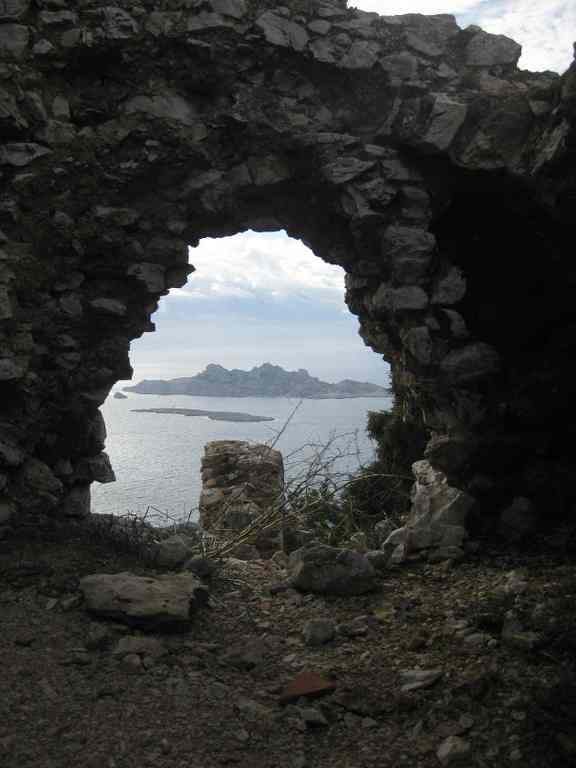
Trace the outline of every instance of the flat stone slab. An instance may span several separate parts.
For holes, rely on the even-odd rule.
[[[198,607],[207,603],[208,597],[207,589],[197,577],[190,573],[171,574],[157,577],[144,577],[125,572],[116,574],[95,574],[83,578],[80,583],[80,588],[84,596],[86,609],[91,613],[101,617],[114,619],[132,626],[138,626],[150,629],[175,628],[185,629],[190,624],[193,613]]]

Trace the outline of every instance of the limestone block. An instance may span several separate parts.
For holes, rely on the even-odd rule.
[[[47,144],[57,146],[62,146],[70,143],[76,138],[76,129],[74,125],[68,122],[54,120],[50,120],[45,127],[36,133],[35,137],[39,140]]]
[[[442,435],[432,438],[426,446],[424,457],[428,460],[433,467],[447,473],[452,473],[460,471],[467,463],[475,447],[475,442],[472,438]]]
[[[456,267],[450,267],[448,271],[437,283],[433,293],[431,301],[435,304],[450,305],[455,304],[462,300],[466,292],[467,283],[464,275],[460,269]]]
[[[82,480],[91,481],[95,481],[104,484],[116,481],[115,474],[111,466],[109,458],[105,452],[102,452],[96,456],[82,459],[78,463],[74,470],[74,479],[78,481]]]
[[[155,549],[156,561],[160,566],[175,569],[184,564],[185,561],[190,559],[194,553],[199,541],[199,537],[180,534],[175,534],[159,541]]]
[[[399,270],[395,267],[399,262],[403,263],[408,260],[418,265],[417,273],[418,277],[424,275],[430,263],[436,244],[435,237],[423,229],[397,225],[388,227],[382,239],[382,254],[385,259],[393,264],[394,275],[397,279]],[[408,273],[407,277],[411,278],[416,276]]]
[[[357,70],[362,69],[371,69],[377,63],[381,50],[380,45],[375,42],[356,41],[352,43],[351,47],[345,56],[341,59],[340,64],[344,68]]]
[[[127,572],[116,574],[97,574],[84,577],[80,583],[80,589],[83,593],[87,610],[96,615],[151,629],[186,629],[190,623],[194,610],[207,602],[207,591],[197,577],[189,573],[174,574],[157,577],[140,577]]]
[[[107,39],[116,40],[121,40],[128,39],[136,35],[139,29],[138,24],[123,8],[109,6],[102,9],[100,12],[103,16],[104,23],[103,28],[103,34]]]
[[[353,550],[340,549],[324,545],[316,545],[312,544],[291,554],[288,564],[288,571],[293,586],[302,591],[323,594],[346,595],[355,595],[364,594],[372,590],[375,586],[376,571],[364,555]]]
[[[11,318],[13,314],[12,307],[9,295],[8,289],[4,286],[0,285],[0,321],[5,320]]]
[[[62,494],[63,486],[61,482],[47,465],[38,459],[32,458],[27,460],[17,474],[15,487],[14,496],[21,504],[29,509],[50,509],[56,506]]]
[[[0,55],[19,59],[23,58],[28,47],[30,35],[29,27],[17,24],[2,24],[0,27]]]
[[[24,142],[6,143],[0,150],[0,164],[10,165],[16,167],[25,167],[32,163],[36,160],[51,153],[51,150],[34,143]],[[1,40],[0,42],[0,53],[1,51]],[[0,32],[2,28],[0,25]]]
[[[256,24],[264,33],[267,41],[272,44],[284,47],[290,47],[297,51],[303,50],[306,46],[309,40],[309,36],[304,27],[271,11],[266,11],[257,19]]]
[[[412,507],[409,517],[408,525],[416,525],[431,524],[466,526],[468,514],[474,503],[474,499],[464,492],[448,485],[446,475],[442,472],[433,468],[428,461],[423,460],[415,463],[413,467],[416,482],[413,493]]]
[[[425,310],[428,305],[429,298],[423,289],[417,286],[409,286],[397,288],[390,288],[387,284],[383,284],[378,289],[372,299],[372,306],[376,311],[381,310],[396,312]]]
[[[359,176],[369,169],[375,166],[375,161],[365,160],[352,156],[342,156],[323,166],[323,174],[327,180],[335,184],[343,184],[352,180]]]
[[[0,358],[0,381],[10,381],[23,378],[25,371],[24,367],[16,360],[12,358]]]
[[[15,515],[16,511],[16,507],[14,503],[7,499],[0,499],[0,526],[8,524]]]
[[[59,95],[53,98],[52,105],[52,113],[57,120],[61,120],[68,121],[70,118],[70,105],[68,100],[63,96]]]
[[[411,355],[422,365],[430,365],[432,358],[432,353],[433,349],[432,342],[429,330],[425,325],[410,329],[403,337],[403,341],[404,345]]]
[[[93,309],[103,314],[117,316],[121,317],[127,315],[127,307],[125,303],[119,300],[102,297],[102,298],[93,299],[89,303]]]
[[[88,46],[92,41],[92,35],[89,30],[82,28],[74,28],[64,31],[60,38],[60,45],[65,49],[82,48],[80,47]]]
[[[1,0],[0,5],[0,20],[18,19],[26,14],[30,6],[30,0]]]
[[[418,68],[418,61],[415,56],[407,52],[389,55],[380,59],[380,67],[394,80],[411,80],[416,76]]]
[[[246,0],[210,0],[210,3],[216,13],[217,13],[233,17],[237,19],[243,18],[247,12]]]
[[[185,99],[179,95],[168,91],[151,95],[137,95],[130,99],[124,106],[124,111],[128,114],[144,114],[161,119],[173,120],[188,125],[193,125],[197,119],[197,110]]]
[[[39,17],[41,24],[51,26],[63,25],[74,26],[78,23],[78,15],[76,12],[68,10],[62,10],[60,11],[41,11]]]
[[[57,51],[56,47],[46,39],[41,39],[36,42],[33,46],[32,50],[35,56],[41,56],[39,57],[49,56]]]
[[[16,445],[8,440],[8,438],[0,439],[0,466],[16,467],[20,465],[24,462],[25,456],[24,452]]]
[[[13,95],[1,89],[0,90],[0,127],[12,130],[21,131],[26,128],[28,124],[26,119],[20,110]]]
[[[392,520],[388,518],[384,518],[375,524],[374,529],[374,534],[379,545],[383,544],[392,532],[392,531],[396,530],[396,525]]]
[[[310,49],[314,58],[321,62],[329,64],[335,64],[338,59],[338,54],[336,46],[329,39],[315,39],[310,45]]]
[[[494,375],[500,368],[500,357],[494,348],[484,342],[475,342],[451,352],[441,361],[440,368],[448,381],[455,384],[464,385]]]
[[[471,39],[466,48],[466,64],[470,66],[479,67],[490,67],[496,65],[516,65],[522,52],[522,47],[514,41],[509,38],[502,35],[495,35],[489,34],[479,29],[477,33]]]
[[[58,303],[61,312],[69,319],[79,319],[83,313],[83,308],[81,300],[78,294],[70,293],[61,298]]]
[[[442,94],[438,94],[435,99],[426,133],[423,137],[423,146],[428,149],[432,149],[440,152],[448,149],[465,121],[467,113],[467,105],[457,101]]]
[[[140,217],[139,211],[131,208],[122,208],[98,205],[93,208],[94,217],[100,222],[109,225],[118,226],[123,228],[132,226],[137,222]]]
[[[443,309],[442,312],[447,319],[449,324],[450,333],[457,339],[467,339],[470,335],[465,321],[461,314],[453,310]]]
[[[221,27],[228,27],[232,25],[230,20],[224,18],[224,16],[218,13],[202,12],[188,18],[187,23],[187,28],[188,32],[198,32],[209,29],[213,29]]]
[[[312,32],[323,36],[327,34],[330,30],[332,28],[332,24],[326,20],[322,19],[315,19],[308,24],[308,29]]]
[[[63,513],[66,517],[75,518],[83,518],[89,516],[91,509],[91,497],[89,484],[79,484],[72,487],[67,493],[64,499],[62,507]]]
[[[157,37],[169,35],[178,31],[182,16],[180,12],[173,12],[153,11],[146,17],[145,24],[146,31]]]
[[[248,162],[250,173],[254,184],[261,186],[277,184],[291,177],[292,171],[286,162],[279,156],[270,155],[265,157],[251,157]]]
[[[163,292],[166,286],[165,279],[165,266],[149,263],[137,263],[130,266],[127,270],[127,274],[133,277],[145,285],[148,292],[154,294]]]

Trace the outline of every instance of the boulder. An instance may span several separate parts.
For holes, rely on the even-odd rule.
[[[345,595],[357,595],[364,594],[374,589],[376,582],[376,571],[364,554],[352,550],[342,549],[320,544],[314,544],[297,550],[289,557],[288,570],[293,586],[301,591],[322,594]]]
[[[378,545],[383,544],[391,533],[397,528],[397,524],[387,517],[377,522],[374,526],[374,534],[376,538]]]
[[[189,626],[194,612],[198,607],[207,604],[208,595],[206,587],[191,573],[172,574],[158,577],[143,577],[126,572],[117,574],[95,574],[84,577],[80,583],[80,588],[84,596],[86,608],[90,613],[106,618],[110,618],[130,625],[143,627],[147,629],[184,629]]]
[[[156,561],[159,566],[174,569],[182,565],[193,556],[198,544],[198,537],[176,534],[160,540],[155,549]]]

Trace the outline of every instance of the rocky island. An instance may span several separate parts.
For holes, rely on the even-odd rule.
[[[133,409],[132,412],[145,413],[168,414],[173,414],[194,417],[206,417],[213,421],[249,422],[275,421],[274,417],[264,416],[260,416],[239,412],[218,411],[178,408],[152,408],[150,409]]]
[[[123,390],[141,394],[214,396],[221,397],[292,397],[312,399],[335,398],[384,397],[389,395],[389,390],[385,387],[366,382],[360,382],[346,379],[336,383],[328,383],[310,375],[307,370],[287,371],[280,366],[265,363],[248,371],[237,369],[229,370],[220,365],[210,364],[200,373],[194,376],[167,380],[145,380]]]

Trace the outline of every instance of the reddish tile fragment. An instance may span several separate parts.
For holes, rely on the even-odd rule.
[[[335,690],[336,684],[322,677],[319,673],[312,671],[303,671],[287,684],[279,698],[280,703],[287,703],[295,700],[301,697],[314,698],[324,695]]]

